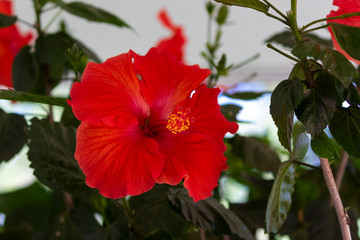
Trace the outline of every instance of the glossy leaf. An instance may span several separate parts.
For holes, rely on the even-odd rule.
[[[239,237],[247,240],[254,239],[253,235],[251,234],[249,230],[237,216],[231,211],[223,207],[217,200],[211,197],[201,201],[194,203],[191,197],[189,197],[186,189],[170,189],[168,194],[168,198],[173,208],[177,210],[181,214],[196,227],[200,227],[207,231],[215,231],[218,235],[225,234],[233,234]]]
[[[304,98],[300,104],[295,111],[297,117],[304,125],[307,132],[313,135],[317,135],[321,133],[327,126],[330,122],[334,114],[336,106],[336,102],[333,96],[326,92],[319,89],[308,89],[304,94]]]
[[[271,97],[270,112],[275,123],[278,128],[278,135],[280,143],[288,150],[291,151],[291,137],[293,126],[293,112],[301,101],[303,97],[303,86],[301,81],[297,79],[292,80],[285,80],[280,83],[274,90]]]
[[[54,190],[78,193],[88,190],[87,186],[85,184],[85,177],[80,169],[76,160],[74,157],[76,138],[76,129],[72,127],[65,127],[59,123],[52,123],[45,119],[41,120],[33,117],[29,135],[29,140],[30,138],[28,157],[31,163],[30,167],[34,168],[34,174],[40,182]]]
[[[224,95],[231,98],[235,99],[246,100],[254,100],[260,97],[261,97],[265,94],[272,93],[268,91],[256,92],[249,91],[245,91],[243,92],[238,92],[230,94],[225,92]]]
[[[239,113],[242,108],[242,107],[232,104],[225,104],[227,105],[222,105],[220,111],[221,109],[221,112],[225,117],[227,120],[232,121],[237,121],[237,117],[236,117],[238,113]]]
[[[275,176],[277,172],[280,165],[280,161],[277,155],[269,146],[262,142],[254,138],[248,137],[244,137],[239,135],[235,135],[235,136],[227,141],[232,145],[232,153],[239,157],[243,160],[245,164],[251,167],[258,169],[262,171],[267,171],[272,172]]]
[[[336,78],[347,88],[359,75],[358,71],[355,68],[342,54],[328,47],[324,46],[313,40],[307,39],[306,40],[298,42],[293,49],[292,52],[294,55],[301,59],[305,58],[308,56],[312,57],[316,60],[320,60],[322,62],[325,69],[329,69]]]
[[[65,98],[51,97],[27,93],[19,91],[9,90],[0,90],[0,99],[15,101],[39,103],[64,107],[70,107],[67,103]]]
[[[297,166],[290,161],[286,161],[281,164],[277,175],[274,181],[273,185],[269,199],[266,212],[266,232],[270,233],[270,232],[274,233],[278,232],[283,224],[287,217],[287,213],[290,208],[292,200],[291,194],[294,192],[295,176],[295,167]]]
[[[358,60],[360,60],[360,28],[346,25],[339,24],[332,22],[331,24],[331,28],[335,36],[336,40],[342,49],[346,51],[350,56]]]
[[[268,12],[269,7],[265,4],[262,2],[258,0],[214,0],[217,2],[222,3],[228,5],[233,5],[242,7],[251,8],[261,12]]]
[[[337,143],[343,147],[345,151],[347,151],[351,155],[355,157],[360,158],[360,149],[359,145],[360,141],[360,107],[352,105],[348,108],[337,108],[334,115],[329,127],[331,132]]]
[[[126,22],[114,15],[104,10],[86,3],[79,2],[75,2],[65,3],[61,1],[57,1],[57,3],[61,8],[69,13],[74,15],[88,20],[91,21],[111,24],[116,26],[121,27],[131,28]]]
[[[291,151],[290,159],[293,160],[302,161],[305,156],[308,150],[309,144],[309,140],[308,136],[304,133],[302,133],[298,135],[296,139],[294,149],[292,153]]]
[[[331,140],[325,132],[323,131],[318,135],[314,137],[311,141],[311,147],[314,152],[315,153],[320,157],[326,158],[330,160],[334,160],[340,158],[339,154],[336,149],[336,148]]]
[[[17,17],[15,16],[11,16],[1,13],[0,14],[0,28],[9,26],[13,24],[17,21]]]
[[[1,108],[0,110],[0,162],[9,160],[16,154],[21,150],[27,139],[27,124],[23,116],[16,114],[9,114],[5,113]]]

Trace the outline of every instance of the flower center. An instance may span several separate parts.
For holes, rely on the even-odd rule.
[[[188,115],[189,115],[191,111],[188,107],[185,111],[184,113],[183,108],[184,107],[179,107],[177,113],[172,114],[168,117],[167,121],[167,125],[166,127],[172,134],[176,134],[186,130],[189,129],[190,125],[191,122],[192,124],[195,120],[194,116],[190,118]]]

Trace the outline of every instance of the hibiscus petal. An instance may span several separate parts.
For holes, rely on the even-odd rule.
[[[222,151],[219,151],[212,140],[203,134],[197,133],[193,134],[173,135],[167,138],[162,137],[157,140],[159,144],[159,149],[165,160],[164,170],[156,182],[161,183],[167,183],[173,185],[177,185],[184,177],[184,185],[189,191],[189,195],[192,196],[194,201],[198,201],[206,198],[212,196],[212,191],[218,184],[218,179],[221,173],[221,171],[227,169],[226,159]]]
[[[163,158],[158,151],[158,146],[155,140],[149,138],[142,134],[138,126],[134,125],[129,127],[117,128],[108,127],[102,124],[96,125],[92,125],[82,122],[78,128],[77,137],[77,142],[75,155],[80,167],[86,176],[86,182],[90,187],[99,189],[101,194],[110,198],[120,198],[129,195],[137,195],[149,190],[154,186],[155,180],[160,174],[163,168],[164,162]]]
[[[149,104],[151,111],[151,116],[150,121],[163,120],[172,113],[176,105],[186,98],[211,72],[209,69],[201,69],[198,65],[188,66],[181,63],[173,56],[156,48],[152,48],[145,56],[140,56],[133,52],[135,72],[141,75],[141,92]]]
[[[75,116],[80,120],[95,124],[102,122],[110,126],[124,125],[138,120],[142,122],[149,116],[149,109],[145,101],[140,92],[139,80],[133,71],[131,53],[126,53],[109,59],[105,62],[101,64],[89,63],[84,71],[81,82],[73,84],[70,94],[71,99],[68,103],[72,106]]]
[[[172,22],[166,10],[161,10],[158,15],[159,19],[163,25],[167,28],[172,31],[172,35],[169,37],[161,39],[156,45],[159,49],[167,51],[171,54],[173,54],[179,61],[184,62],[184,46],[185,48],[186,39],[184,33],[183,28],[172,23]]]

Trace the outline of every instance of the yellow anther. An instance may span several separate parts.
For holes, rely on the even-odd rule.
[[[186,111],[184,112],[182,107],[179,107],[177,112],[175,115],[175,113],[170,115],[167,120],[167,125],[166,127],[171,133],[176,134],[178,133],[186,130],[189,129],[190,125],[190,119],[187,115],[190,113],[190,109],[186,109]],[[193,116],[191,119],[192,120],[191,122],[195,121],[194,120]]]

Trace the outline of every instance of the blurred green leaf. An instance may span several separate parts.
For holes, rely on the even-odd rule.
[[[332,95],[320,89],[307,89],[304,94],[304,98],[296,109],[295,112],[297,117],[304,125],[307,132],[313,135],[317,135],[321,133],[326,127],[330,122],[334,114],[336,106],[336,101]]]
[[[23,116],[16,114],[9,114],[5,113],[1,108],[0,111],[0,162],[9,160],[16,154],[21,150],[27,139],[27,125],[26,121]]]
[[[15,23],[17,21],[17,17],[15,16],[11,16],[1,13],[0,14],[0,28],[6,27],[11,25]]]
[[[298,135],[296,139],[294,148],[293,152],[291,152],[290,156],[290,160],[294,160],[301,161],[305,156],[308,150],[309,145],[309,141],[308,136],[304,133],[302,133]]]
[[[228,7],[225,5],[223,5],[219,8],[218,13],[216,20],[219,25],[221,25],[225,24],[228,16],[229,10],[228,12]]]
[[[134,240],[137,238],[131,234],[128,228],[128,224],[126,221],[125,224],[120,221],[117,221],[108,226],[105,228],[98,227],[92,229],[85,235],[84,240]]]
[[[221,109],[220,107],[221,112],[225,117],[227,120],[232,121],[237,121],[237,117],[236,117],[239,112],[242,108],[242,107],[232,104],[227,104],[225,105],[221,105]]]
[[[217,2],[222,3],[228,5],[233,5],[242,7],[251,8],[261,12],[268,12],[269,7],[265,4],[262,2],[258,0],[214,0]]]
[[[90,21],[105,23],[111,24],[116,26],[121,27],[131,28],[128,24],[116,16],[104,10],[88,4],[80,2],[75,2],[65,3],[61,1],[55,1],[56,4],[69,13],[82,18],[86,19]]]
[[[29,102],[40,103],[52,105],[57,106],[65,107],[66,108],[70,106],[67,103],[65,98],[50,97],[39,95],[27,93],[19,91],[9,90],[0,90],[0,99],[16,101]]]
[[[277,172],[280,165],[280,161],[277,155],[269,146],[262,142],[254,138],[248,137],[244,137],[239,135],[235,135],[235,136],[227,141],[232,145],[232,152],[243,160],[245,164],[254,168],[258,169],[262,171],[271,171],[275,176]]]
[[[215,8],[215,4],[214,4],[210,1],[209,0],[206,4],[206,8],[209,16],[212,16],[213,13]]]
[[[13,83],[15,90],[19,91],[37,93],[42,94],[46,93],[44,88],[35,89],[35,83],[39,78],[39,65],[36,58],[35,54],[31,52],[31,47],[26,45],[19,51],[14,60],[12,67],[12,73]]]
[[[286,161],[281,164],[278,173],[273,184],[267,207],[266,214],[266,233],[277,233],[286,219],[287,217],[287,213],[290,208],[292,200],[291,194],[294,192],[295,176],[295,165],[290,161]]]
[[[225,92],[224,95],[231,98],[235,99],[246,100],[254,100],[258,98],[263,96],[265,94],[272,93],[269,91],[256,92],[248,91],[244,91],[242,92],[238,92],[230,94]]]
[[[360,60],[360,29],[357,27],[355,27],[347,25],[338,24],[334,22],[331,22],[331,28],[335,36],[336,40],[342,49],[346,51],[350,56],[358,60]]]
[[[55,190],[75,193],[84,192],[88,189],[85,183],[85,178],[74,156],[76,141],[76,129],[72,127],[65,127],[60,123],[52,123],[45,119],[41,120],[34,118],[31,121],[31,125],[29,135],[30,142],[29,147],[28,157],[31,163],[30,167],[34,168],[34,174],[40,182]]]
[[[174,189],[169,189],[168,198],[173,208],[185,217],[186,220],[191,222],[196,227],[200,227],[207,231],[215,231],[218,235],[225,234],[233,234],[241,238],[248,240],[255,239],[249,230],[237,216],[231,211],[223,207],[215,198],[211,197],[201,201],[197,202],[193,202],[192,198],[188,196],[187,189]]]
[[[358,71],[355,68],[346,58],[345,56],[338,52],[328,47],[322,45],[314,40],[307,39],[297,43],[291,52],[300,59],[306,58],[308,56],[312,57],[316,60],[320,60],[322,62],[325,69],[329,69],[336,78],[343,83],[346,88],[349,87],[350,83],[354,81],[359,75]]]
[[[360,141],[360,107],[352,105],[348,108],[337,108],[335,112],[329,127],[332,134],[337,143],[343,147],[345,151],[346,151],[351,155],[355,157],[360,158],[360,149],[359,145]]]
[[[314,152],[315,153],[320,157],[326,158],[330,160],[334,160],[340,158],[339,154],[336,149],[336,148],[331,140],[325,132],[323,131],[318,135],[314,137],[311,141],[311,147]]]
[[[293,112],[297,107],[303,98],[303,85],[301,81],[297,79],[290,80],[290,79],[281,82],[274,90],[271,97],[270,112],[275,123],[278,128],[278,135],[280,143],[288,150],[291,151],[291,138],[293,127]]]

